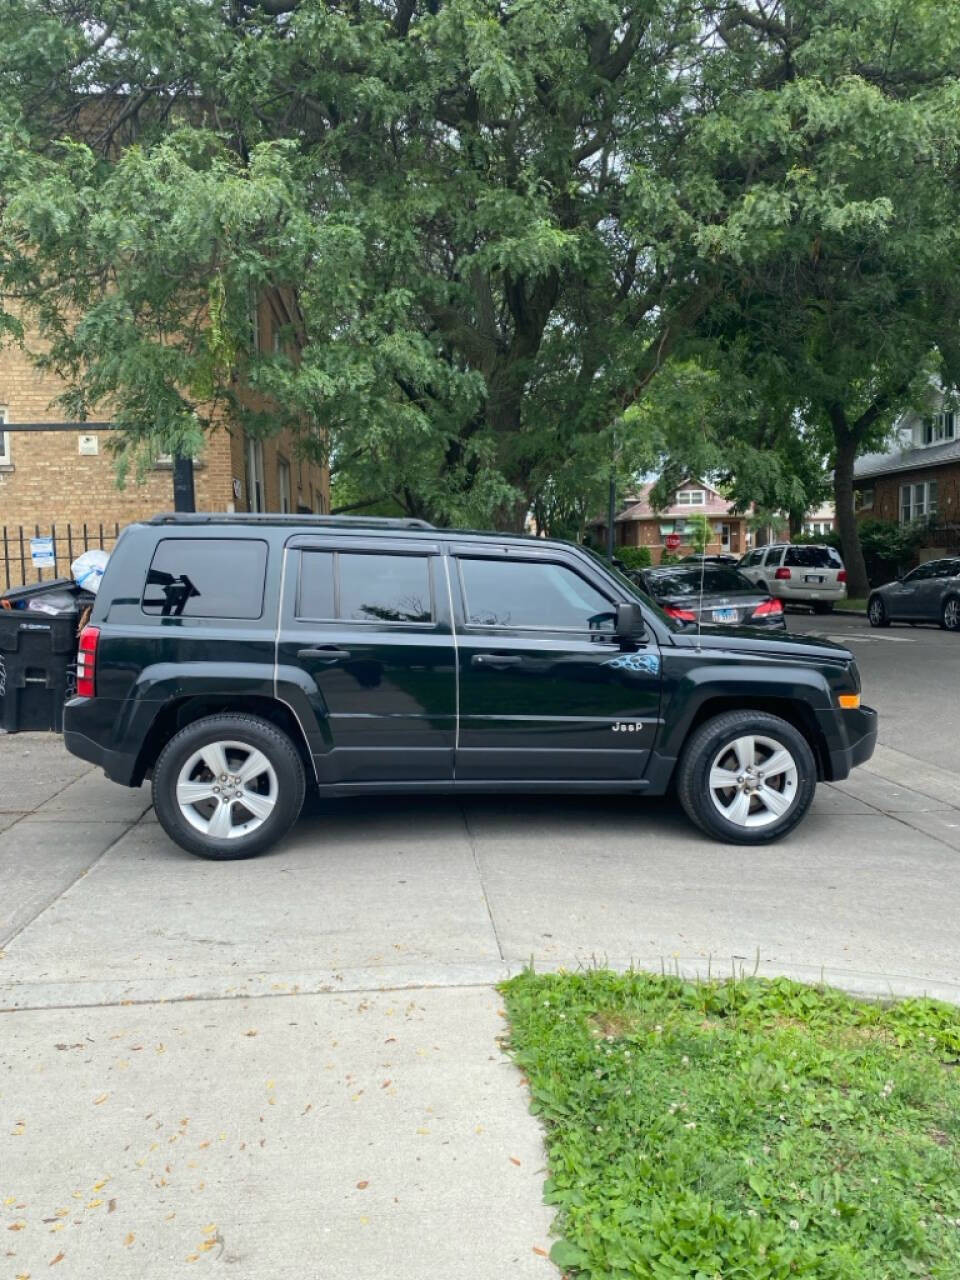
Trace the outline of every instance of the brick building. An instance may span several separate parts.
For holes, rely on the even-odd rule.
[[[624,506],[615,518],[615,542],[618,547],[649,547],[653,564],[658,564],[666,548],[666,538],[677,534],[681,541],[674,554],[683,555],[692,552],[692,527],[688,518],[694,515],[705,515],[710,522],[712,537],[706,548],[708,554],[742,554],[753,544],[748,529],[748,515],[732,513],[733,504],[710,486],[692,478],[679,487],[670,505],[657,512],[650,505],[651,484],[642,485],[637,493],[627,498]],[[598,520],[593,526],[602,539],[606,540],[606,524]]]
[[[858,516],[908,525],[919,520],[931,526],[931,537],[954,544],[960,520],[960,413],[941,408],[926,416],[909,414],[901,425],[894,448],[889,453],[866,455],[855,464],[855,487]]]
[[[65,424],[55,401],[64,388],[56,378],[39,372],[20,348],[8,346],[0,350],[0,589],[18,583],[23,574],[19,564],[10,565],[11,545],[18,547],[20,531],[49,533],[54,524],[60,537],[67,529],[107,530],[173,508],[172,463],[159,462],[140,483],[132,475],[122,490],[117,485],[109,424]],[[329,511],[329,477],[326,467],[299,456],[296,442],[288,432],[259,442],[234,428],[218,427],[211,431],[194,470],[196,509],[214,511],[299,511],[319,513]],[[261,349],[273,350],[282,325],[289,333],[291,301],[278,292],[263,298],[256,311],[257,331]],[[8,551],[4,564],[4,529]],[[31,424],[31,429],[17,429],[18,424]]]

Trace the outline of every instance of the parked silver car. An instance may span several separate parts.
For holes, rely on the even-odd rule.
[[[904,577],[874,590],[868,599],[868,617],[872,627],[888,626],[892,621],[904,621],[910,623],[935,622],[948,631],[960,631],[960,556],[927,561]]]
[[[816,613],[828,613],[836,603],[846,598],[846,574],[840,554],[835,548],[825,545],[779,543],[758,548],[746,554],[738,565],[739,571],[758,587],[784,603],[803,603],[811,605]]]

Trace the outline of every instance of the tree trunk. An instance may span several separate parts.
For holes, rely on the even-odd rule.
[[[834,474],[834,495],[837,525],[840,538],[842,556],[847,574],[847,588],[849,597],[862,599],[869,594],[869,586],[854,507],[853,472],[857,449],[857,439],[846,427],[845,418],[840,409],[839,414],[841,421],[832,413],[836,439],[836,456]]]

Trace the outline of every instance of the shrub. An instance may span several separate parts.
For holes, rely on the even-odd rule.
[[[628,569],[635,570],[650,567],[652,562],[650,548],[646,546],[620,547],[616,549],[616,555]]]

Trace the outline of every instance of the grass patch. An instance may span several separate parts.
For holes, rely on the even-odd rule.
[[[780,979],[693,983],[676,977],[592,971],[572,974],[522,974],[503,985],[513,1057],[528,1077],[533,1110],[545,1123],[550,1172],[544,1198],[557,1209],[552,1259],[572,1276],[601,1280],[794,1280],[956,1280],[960,1275],[960,1010],[934,1001],[911,999],[884,1006]]]

